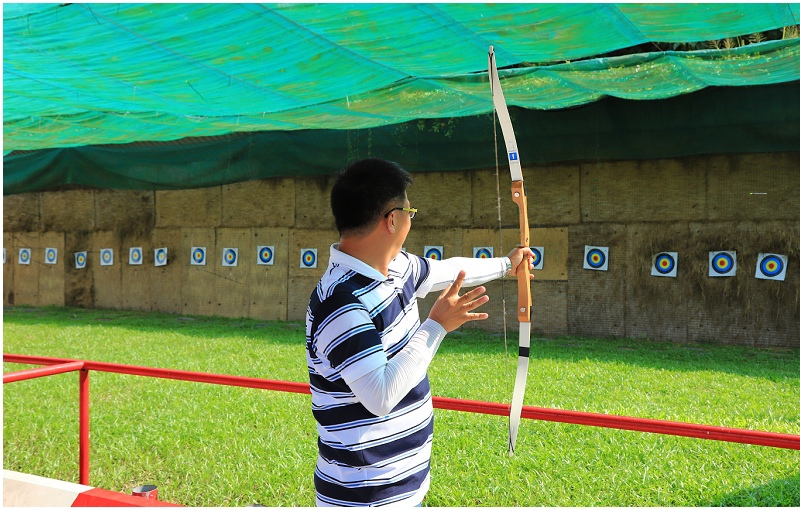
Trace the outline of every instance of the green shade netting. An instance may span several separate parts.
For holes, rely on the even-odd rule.
[[[426,118],[466,117],[488,113],[492,107],[486,72],[488,46],[494,45],[507,103],[528,109],[550,110],[577,106],[609,96],[626,99],[662,99],[709,87],[777,84],[800,79],[800,39],[775,40],[727,50],[659,51],[666,42],[697,42],[737,36],[799,24],[800,4],[83,4],[4,4],[4,151],[167,140],[241,132],[371,128]],[[649,43],[652,51],[620,57],[592,58],[607,52]]]

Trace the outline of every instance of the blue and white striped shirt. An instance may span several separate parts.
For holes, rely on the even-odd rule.
[[[405,347],[420,326],[420,322],[416,299],[452,283],[463,266],[469,266],[468,285],[475,285],[504,275],[506,264],[503,259],[454,259],[436,261],[401,252],[390,264],[387,277],[368,265],[338,250],[338,244],[333,244],[328,269],[311,296],[306,319],[306,344],[313,413],[318,423],[318,441],[319,455],[314,477],[318,506],[368,506],[391,505],[413,506],[421,502],[429,486],[429,467],[433,429],[433,410],[428,376],[424,372],[405,397],[385,416],[375,416],[361,404],[346,381],[354,381],[383,366]]]

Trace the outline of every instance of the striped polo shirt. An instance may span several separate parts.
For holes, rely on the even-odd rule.
[[[382,366],[405,346],[420,325],[416,299],[453,282],[459,269],[443,261],[433,261],[402,252],[390,264],[387,277],[361,261],[338,250],[338,243],[330,249],[330,262],[326,272],[311,295],[306,320],[306,349],[312,399],[312,412],[318,423],[318,459],[314,476],[318,506],[376,506],[393,504],[407,506],[419,504],[428,490],[433,423],[431,392],[427,375],[422,376],[407,395],[385,416],[374,416],[358,400],[344,379],[353,381]],[[484,281],[503,275],[505,270],[501,263],[492,265],[491,273]]]

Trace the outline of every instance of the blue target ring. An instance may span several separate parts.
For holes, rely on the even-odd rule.
[[[306,249],[308,250],[304,250],[301,256],[301,262],[304,267],[308,268],[312,268],[316,266],[316,259],[317,255],[315,251],[310,249]]]
[[[531,248],[532,254],[533,252],[533,257],[532,261],[534,266],[538,266],[542,258],[542,255],[539,249],[535,248]]]
[[[53,248],[48,248],[46,251],[46,258],[47,262],[51,263],[55,263],[56,259],[56,252]]]
[[[264,246],[260,248],[258,255],[259,261],[263,264],[271,264],[273,259],[273,251],[271,247],[268,246]]]
[[[206,256],[204,248],[193,248],[192,253],[192,260],[193,264],[198,265],[205,265],[205,256]]]
[[[166,260],[167,254],[165,249],[157,249],[156,252],[155,259],[158,264],[165,264]]]
[[[79,252],[75,254],[76,269],[80,269],[86,267],[87,257],[85,252]]]
[[[134,263],[139,263],[141,260],[142,256],[141,249],[136,248],[132,249],[131,248],[130,256],[131,262]]]
[[[482,258],[480,259],[492,258],[492,254],[490,252],[487,248],[482,248],[476,251],[475,258]]]
[[[19,255],[19,259],[20,263],[27,264],[30,262],[31,255],[30,254],[30,250],[28,249],[21,249]]]
[[[773,277],[777,276],[783,272],[784,266],[783,262],[778,256],[770,255],[763,258],[760,264],[760,269],[763,274],[768,277]]]
[[[425,258],[428,258],[434,260],[442,260],[443,257],[442,252],[438,247],[430,247],[425,253]]]
[[[231,248],[224,249],[223,259],[227,265],[234,265],[237,260],[237,254],[235,250]]]
[[[712,258],[712,267],[715,272],[722,274],[726,274],[730,272],[734,266],[734,262],[732,257],[727,253],[719,253]]]
[[[656,257],[655,262],[655,270],[661,274],[668,274],[674,270],[675,266],[675,262],[674,258],[670,255],[666,253],[661,253]]]
[[[103,249],[105,250],[101,250],[101,260],[106,263],[109,263],[112,259],[112,254],[111,250],[107,249]]]
[[[586,261],[589,266],[595,269],[601,268],[605,264],[606,260],[605,254],[600,250],[595,248],[588,251],[586,257]]]

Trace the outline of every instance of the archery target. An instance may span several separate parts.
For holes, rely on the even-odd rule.
[[[424,257],[434,260],[443,260],[443,246],[424,246]]]
[[[206,247],[192,247],[191,252],[191,265],[206,265]]]
[[[45,248],[45,263],[53,265],[53,264],[57,264],[58,252],[57,248]]]
[[[168,250],[165,246],[161,248],[154,249],[154,266],[167,266],[167,260]]]
[[[21,248],[19,251],[18,263],[24,265],[29,265],[31,260],[31,250],[28,248]]]
[[[533,253],[533,259],[532,261],[534,270],[539,270],[543,269],[544,253],[544,247],[537,246],[535,247],[530,247]]]
[[[676,252],[662,252],[657,254],[653,255],[651,273],[652,276],[677,277],[678,253]]]
[[[257,246],[257,263],[260,265],[274,265],[274,246]]]
[[[114,261],[113,249],[109,248],[104,248],[100,250],[100,266],[112,266]]]
[[[311,248],[305,248],[301,250],[300,259],[300,268],[317,268],[317,249]]]
[[[724,277],[735,276],[737,268],[736,251],[719,251],[715,252],[709,252],[709,277]]]
[[[473,257],[476,258],[483,258],[481,259],[493,258],[493,247],[473,247]]]
[[[583,267],[585,269],[607,271],[608,269],[608,247],[589,246],[585,244],[585,251]]]
[[[238,248],[224,248],[222,256],[222,267],[236,267],[238,264]]]
[[[786,268],[788,260],[788,256],[777,254],[763,253],[759,253],[756,271],[756,279],[762,279],[784,281],[786,273]]]
[[[132,247],[129,251],[129,265],[142,265],[143,258],[142,251],[142,247]]]
[[[75,265],[76,269],[82,269],[86,267],[87,259],[87,254],[86,250],[81,252],[75,252]]]

